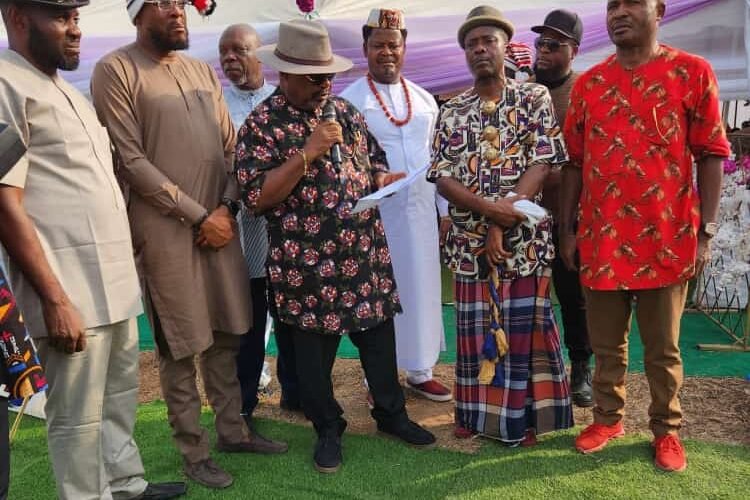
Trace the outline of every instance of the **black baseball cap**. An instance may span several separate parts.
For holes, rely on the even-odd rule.
[[[537,33],[541,33],[546,29],[550,29],[559,33],[573,40],[580,45],[583,34],[583,26],[580,17],[576,14],[567,10],[561,9],[550,12],[546,17],[543,25],[533,26],[531,30]]]

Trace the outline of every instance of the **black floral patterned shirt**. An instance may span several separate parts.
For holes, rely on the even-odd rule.
[[[345,141],[341,146],[343,161],[340,169],[335,168],[328,155],[318,158],[284,201],[264,214],[268,220],[269,248],[267,270],[278,319],[303,329],[325,334],[340,334],[372,328],[401,311],[383,226],[377,207],[355,214],[350,213],[357,200],[375,191],[373,174],[388,171],[385,153],[367,130],[363,116],[346,100],[332,96]],[[300,152],[307,138],[320,120],[320,114],[301,110],[289,104],[282,92],[278,90],[254,109],[240,129],[236,151],[236,172],[245,205],[255,211],[266,173]]]

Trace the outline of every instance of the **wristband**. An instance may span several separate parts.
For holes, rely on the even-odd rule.
[[[240,206],[238,202],[227,197],[224,197],[220,202],[219,206],[223,205],[226,207],[232,216],[232,217],[236,217],[240,209]]]

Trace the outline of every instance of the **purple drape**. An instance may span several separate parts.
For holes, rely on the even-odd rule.
[[[409,30],[406,59],[403,71],[404,75],[434,94],[448,93],[471,86],[472,79],[466,66],[463,52],[457,44],[456,33],[466,15],[407,18],[407,25]],[[338,76],[334,82],[334,90],[339,91],[367,72],[367,63],[362,51],[361,26],[364,20],[324,20],[330,34],[334,50],[339,55],[352,59],[355,65],[351,70]],[[82,91],[88,92],[90,74],[96,61],[108,52],[133,40],[134,34],[120,36],[84,36],[81,67],[76,71],[66,74],[66,78]],[[584,37],[580,50],[581,55],[610,43],[605,24],[605,1],[599,5],[588,5],[577,11],[584,23]],[[531,26],[541,23],[549,9],[530,8],[519,10],[509,10],[505,12],[516,28],[515,40],[531,44],[536,35],[529,30]],[[216,50],[220,30],[191,34],[191,54],[207,61],[222,75]],[[666,15],[662,23],[668,23],[709,5],[713,0],[675,0],[668,2]],[[277,77],[275,70],[265,68],[268,81],[276,81]],[[273,43],[272,37],[265,37],[265,43]],[[0,41],[0,47],[6,45],[5,41]]]

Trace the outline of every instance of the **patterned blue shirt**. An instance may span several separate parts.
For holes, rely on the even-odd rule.
[[[244,255],[248,267],[250,278],[261,278],[266,276],[265,265],[268,250],[268,240],[266,226],[266,220],[264,216],[257,217],[249,213],[244,206],[238,215],[240,238]],[[224,95],[234,127],[238,131],[251,111],[275,91],[275,86],[265,82],[258,90],[246,91],[230,85],[225,91]]]

